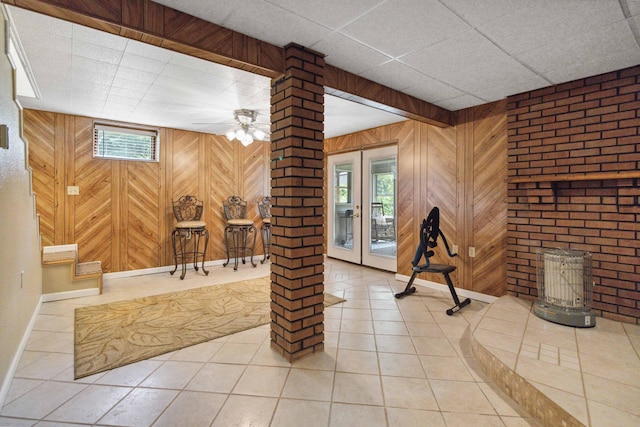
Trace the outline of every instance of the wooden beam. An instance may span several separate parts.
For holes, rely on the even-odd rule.
[[[0,0],[5,3],[68,21],[196,57],[272,78],[279,78],[284,72],[284,49],[279,47],[148,0],[104,0],[93,2],[82,0]],[[335,67],[326,64],[324,84],[326,93],[401,116],[442,127],[453,126],[452,112],[401,92]]]
[[[453,126],[453,113],[447,110],[401,92],[343,70],[326,64],[325,69],[325,93],[375,108],[390,112],[408,118],[441,127]]]

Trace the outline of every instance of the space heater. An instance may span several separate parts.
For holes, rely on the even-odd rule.
[[[592,280],[591,263],[592,258],[590,253],[580,251],[561,249],[537,249],[537,281],[538,299],[534,304],[534,313],[540,318],[563,325],[586,328],[595,326],[595,316],[591,310],[593,284]]]

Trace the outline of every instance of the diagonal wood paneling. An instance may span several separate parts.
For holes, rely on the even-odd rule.
[[[257,205],[257,200],[269,194],[268,187],[265,192],[265,177],[269,175],[266,170],[268,166],[265,162],[265,148],[270,149],[270,142],[257,141],[247,147],[242,147],[240,151],[243,159],[242,164],[243,174],[243,187],[242,196],[247,202],[248,207],[247,212],[247,217],[253,219],[257,229],[259,230],[261,225],[261,219]],[[258,232],[256,238],[255,249],[257,253],[262,253],[262,242]]]
[[[503,295],[505,290],[506,266],[506,240],[507,222],[506,207],[507,197],[507,166],[506,100],[474,108],[473,132],[474,148],[473,225],[473,237],[476,250],[473,272],[473,291],[496,296]]]
[[[125,231],[127,235],[126,270],[133,270],[160,266],[159,261],[160,219],[157,215],[160,195],[159,190],[159,163],[128,162],[127,199],[127,214]]]
[[[40,217],[39,223],[43,246],[53,245],[55,241],[55,191],[55,172],[54,168],[55,144],[55,125],[53,113],[30,110],[24,110],[24,121],[30,125],[25,127],[24,132],[26,138],[29,142],[29,164],[33,171],[33,190],[36,195],[36,209]]]
[[[206,197],[206,220],[210,235],[209,255],[211,259],[226,259],[226,254],[223,234],[226,221],[223,212],[222,204],[223,200],[236,193],[237,187],[234,170],[235,156],[234,142],[228,141],[226,137],[207,134],[205,147],[206,157],[206,175],[209,180]]]
[[[67,196],[66,203],[73,203],[75,207],[74,211],[75,223],[65,225],[74,229],[75,241],[69,241],[64,243],[77,243],[81,261],[90,261],[101,260],[104,273],[112,271],[112,188],[111,161],[107,160],[94,159],[92,155],[92,143],[93,123],[91,119],[77,117],[75,121],[75,143],[74,148],[75,182],[66,185],[77,185],[80,189],[80,196]]]
[[[398,207],[397,222],[396,226],[398,239],[397,256],[397,273],[407,275],[411,275],[411,261],[414,255],[416,246],[414,239],[416,232],[415,205],[420,202],[415,199],[415,187],[418,183],[415,178],[419,173],[418,167],[416,167],[415,160],[418,156],[417,151],[419,147],[414,142],[416,127],[412,121],[398,129],[398,166],[397,203]]]

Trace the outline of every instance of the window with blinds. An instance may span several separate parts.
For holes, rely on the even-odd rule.
[[[94,158],[106,158],[122,160],[147,161],[158,161],[158,136],[157,131],[94,124],[93,151]]]

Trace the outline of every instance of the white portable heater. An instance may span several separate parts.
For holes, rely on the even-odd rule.
[[[591,254],[586,252],[562,249],[537,249],[537,279],[538,299],[534,304],[534,313],[539,317],[552,322],[564,325],[578,327],[595,327],[595,316],[591,310],[593,283],[591,269]]]

